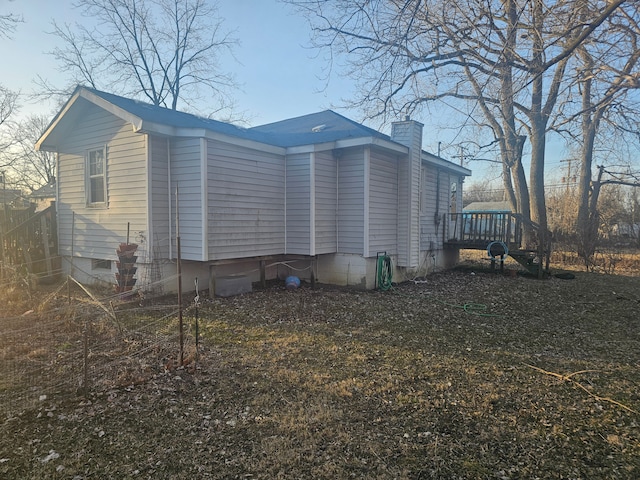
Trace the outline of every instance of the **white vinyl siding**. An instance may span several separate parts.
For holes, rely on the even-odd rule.
[[[181,248],[181,258],[185,260],[202,260],[202,240],[204,233],[202,229],[201,161],[200,138],[180,138],[171,140],[170,160],[171,170],[171,202],[173,215],[171,220],[173,236],[171,240],[173,244],[173,256],[177,256],[175,241],[178,231],[175,226],[176,218],[176,193],[178,194],[179,222],[179,229]]]
[[[397,214],[398,210],[397,161],[395,157],[391,158],[373,149],[371,155],[369,226],[370,255],[372,256],[379,252],[385,251],[389,254],[397,254]]]
[[[149,234],[153,236],[150,241],[154,247],[153,256],[159,258],[169,258],[170,230],[171,212],[168,179],[169,172],[168,165],[169,160],[168,139],[164,137],[152,136],[149,141],[150,155],[151,181],[152,182],[151,193],[152,208],[151,210],[153,231]]]
[[[337,163],[331,152],[318,152],[315,158],[315,195],[316,199],[315,206],[316,211],[315,220],[315,232],[316,236],[315,253],[320,254],[333,253],[337,251]]]
[[[310,194],[311,168],[309,152],[287,156],[286,163],[286,254],[301,254],[308,255],[310,251],[311,217],[310,213],[311,203]]]
[[[398,167],[398,265],[404,267],[415,267],[419,264],[420,218],[421,153],[422,127],[418,122],[406,121],[393,124],[391,138],[395,141],[409,147],[409,156],[400,157]]]
[[[147,234],[147,196],[145,135],[133,133],[130,125],[113,115],[95,106],[89,106],[78,125],[65,136],[64,141],[59,146],[58,210],[60,253],[69,256],[73,248],[74,255],[97,259],[114,259],[118,244],[126,240],[127,224],[130,225],[131,238],[132,242],[139,231]],[[106,200],[109,208],[91,208],[87,206],[86,178],[85,171],[87,151],[106,145]],[[75,226],[72,225],[75,211]]]
[[[280,254],[284,252],[285,169],[283,156],[210,140],[207,147],[208,157],[208,235],[209,259],[214,260]]]
[[[364,154],[363,148],[344,150],[338,160],[338,252],[343,253],[363,254],[364,230]]]
[[[429,166],[423,166],[423,170],[426,172],[425,179],[425,183],[421,186],[424,190],[425,214],[421,216],[420,220],[421,224],[421,250],[437,250],[443,248],[443,236],[446,232],[442,231],[447,226],[448,218],[443,218],[444,215],[450,213],[451,199],[451,183],[458,178],[442,170],[438,171],[437,167]]]
[[[440,228],[436,226],[435,213],[436,215],[436,192],[437,172],[436,168],[423,166],[423,175],[424,183],[422,186],[423,190],[424,212],[420,219],[421,223],[421,250],[433,250],[438,248],[439,239],[441,232]]]

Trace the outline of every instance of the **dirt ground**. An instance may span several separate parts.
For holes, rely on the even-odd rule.
[[[640,277],[576,272],[574,279],[531,279],[510,271],[498,276],[469,263],[462,268],[399,285],[384,293],[322,287],[287,291],[280,283],[244,296],[203,300],[199,309],[200,357],[195,362],[192,341],[183,368],[175,365],[177,349],[173,342],[168,349],[143,348],[96,373],[87,396],[66,390],[39,396],[34,406],[3,405],[0,432],[0,478],[17,479],[169,478],[174,479],[316,479],[369,478],[394,479],[640,479]],[[126,328],[132,317],[144,316],[144,308],[118,311],[121,342],[134,343]],[[144,331],[154,339],[176,326],[174,317]],[[194,310],[187,313],[188,335],[192,334]],[[54,331],[38,340],[57,338]],[[5,396],[15,387],[4,385]]]

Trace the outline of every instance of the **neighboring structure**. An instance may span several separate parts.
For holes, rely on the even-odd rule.
[[[0,184],[0,209],[9,208],[14,208],[23,209],[28,207],[28,202],[25,201],[20,190],[16,189],[11,189],[3,188]]]
[[[309,280],[312,272],[318,282],[374,288],[378,253],[391,256],[396,280],[421,275],[442,267],[451,259],[444,248],[452,205],[459,213],[462,203],[462,183],[471,171],[421,150],[422,124],[408,119],[393,124],[390,137],[330,111],[326,111],[248,129],[158,107],[80,86],[59,112],[35,146],[39,149],[58,153],[57,194],[59,253],[70,261],[65,265],[81,282],[97,278],[113,283],[117,247],[128,238],[138,245],[138,287],[165,280],[164,291],[175,289],[176,236],[180,236],[183,282],[190,290],[194,278],[214,280],[222,276],[245,275],[251,282],[294,274]]]
[[[509,201],[477,201],[469,204],[463,208],[463,213],[461,217],[461,224],[458,222],[455,227],[460,230],[460,235],[454,235],[453,237],[459,239],[468,239],[481,240],[480,245],[475,248],[484,248],[486,242],[489,243],[496,240],[506,240],[508,241],[519,234],[519,228],[514,225],[516,218],[512,214],[512,210]]]
[[[630,223],[622,222],[613,224],[609,232],[607,232],[609,240],[615,242],[620,245],[638,243],[640,240],[640,223]]]
[[[56,185],[55,181],[45,185],[34,191],[28,196],[28,200],[35,205],[35,211],[37,212],[45,210],[48,207],[55,201],[56,197]]]
[[[477,202],[473,202],[469,204],[463,208],[463,212],[468,213],[513,213],[509,201],[489,201],[483,202],[479,201]]]

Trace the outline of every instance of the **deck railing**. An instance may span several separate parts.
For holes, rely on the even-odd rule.
[[[450,214],[449,237],[446,242],[451,244],[479,248],[483,248],[493,241],[502,241],[510,247],[520,248],[523,238],[523,219],[521,215],[507,212],[494,213],[476,212],[457,213]]]
[[[543,232],[537,223],[527,220],[520,214],[505,212],[465,212],[457,214],[450,214],[448,228],[444,230],[449,233],[444,240],[445,245],[460,249],[487,249],[492,242],[503,242],[507,246],[510,256],[526,267],[532,273],[537,274],[541,279],[545,271],[549,273],[549,266],[551,251],[551,235],[549,231]]]

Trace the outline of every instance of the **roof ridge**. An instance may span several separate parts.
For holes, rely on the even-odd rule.
[[[113,93],[96,89],[91,87],[81,86],[81,88],[88,90],[101,97],[105,100],[108,100],[103,96],[108,96],[115,97],[124,101],[134,103],[143,106],[163,110],[170,114],[188,116],[196,118],[200,120],[221,123],[235,126],[239,128],[243,128],[229,122],[218,120],[194,113],[179,110],[160,105],[156,105],[146,101],[134,98],[127,97]]]
[[[78,89],[86,89],[86,97],[90,96],[113,105],[142,122],[179,128],[199,128],[279,147],[287,147],[332,142],[340,139],[374,137],[390,141],[389,136],[329,109],[248,128],[198,115],[153,104],[142,100],[134,99],[84,86],[79,86]]]

